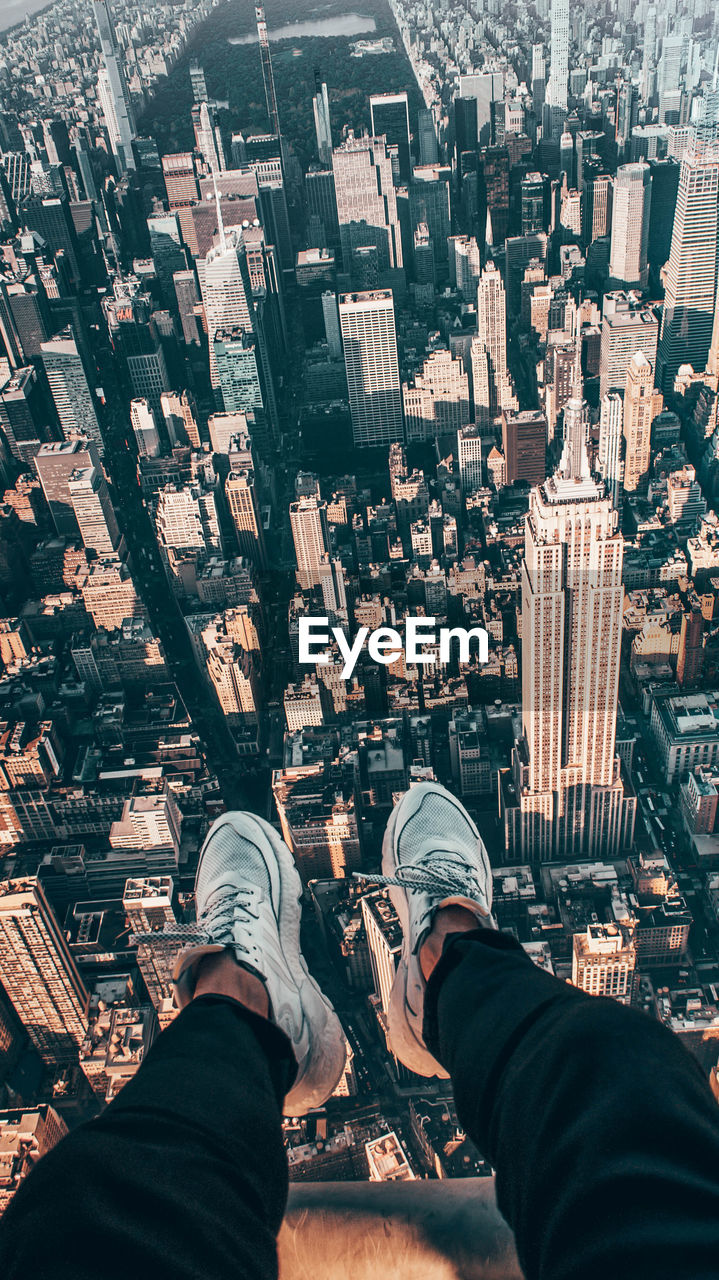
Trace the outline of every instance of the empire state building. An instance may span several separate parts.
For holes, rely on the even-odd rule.
[[[500,797],[508,856],[538,861],[585,857],[613,857],[632,840],[636,803],[634,796],[625,796],[615,744],[623,599],[622,575],[623,541],[617,527],[617,515],[603,483],[591,477],[586,448],[587,408],[583,394],[578,342],[571,397],[564,409],[564,449],[556,473],[532,491],[525,526],[525,548],[522,573],[522,733],[514,747],[512,767],[500,776]]]

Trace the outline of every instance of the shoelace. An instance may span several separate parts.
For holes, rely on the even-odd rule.
[[[432,852],[431,863],[399,864],[395,876],[390,877],[379,874],[353,873],[355,878],[382,886],[394,885],[410,891],[423,892],[439,897],[464,896],[478,901],[483,907],[486,895],[479,883],[475,869],[469,864],[449,858],[445,855]]]
[[[250,910],[246,902],[238,901],[238,891],[234,888],[228,888],[225,892],[218,895],[207,910],[203,912],[196,922],[166,926],[162,930],[138,932],[130,936],[131,944],[150,944],[160,941],[211,943],[217,941],[218,933],[218,926],[230,931],[239,912],[244,914],[244,924],[257,919],[256,914]],[[223,940],[223,944],[249,956],[250,950],[241,943],[234,940],[229,941]]]

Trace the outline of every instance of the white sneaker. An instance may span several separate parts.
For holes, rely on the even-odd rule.
[[[417,1075],[448,1077],[447,1073],[426,1047],[422,1036],[425,984],[418,955],[439,908],[452,905],[464,907],[476,915],[479,922],[495,927],[491,917],[492,877],[488,855],[478,830],[461,803],[444,788],[436,783],[421,783],[405,793],[392,812],[383,840],[382,876],[367,878],[386,885],[403,929],[403,946],[392,988],[388,1020],[389,1041],[395,1055]]]
[[[173,975],[177,1001],[182,1009],[193,997],[197,964],[206,955],[231,949],[237,961],[261,978],[269,995],[271,1020],[289,1036],[298,1066],[297,1078],[285,1101],[284,1113],[297,1116],[323,1104],[336,1088],[345,1066],[347,1042],[334,1009],[308,971],[299,946],[301,883],[291,852],[268,822],[244,811],[223,814],[211,827],[200,855],[195,884],[198,943],[179,954]]]

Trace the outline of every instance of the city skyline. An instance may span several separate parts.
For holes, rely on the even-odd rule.
[[[205,0],[190,7],[130,0],[57,0],[0,35],[0,1057],[0,1129],[15,1146],[0,1209],[26,1171],[24,1133],[44,1148],[113,1098],[175,1015],[170,979],[176,934],[194,921],[193,877],[206,831],[221,812],[245,807],[271,821],[299,868],[311,952],[331,976],[348,1048],[340,1087],[319,1116],[284,1126],[293,1178],[378,1177],[372,1144],[393,1138],[412,1177],[490,1173],[461,1130],[444,1080],[419,1081],[390,1051],[387,1002],[400,948],[400,925],[386,892],[353,877],[379,870],[383,827],[400,795],[421,781],[442,782],[469,808],[490,851],[498,926],[511,931],[536,963],[585,991],[641,1007],[674,1030],[716,1081],[719,1017],[719,103],[716,18],[706,0],[679,0],[670,12],[616,0],[596,11],[553,0],[511,6],[450,0],[438,11],[411,0],[376,0],[371,16]],[[319,623],[327,652],[306,644]]]

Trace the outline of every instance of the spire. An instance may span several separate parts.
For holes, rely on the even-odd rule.
[[[213,162],[211,169],[218,223],[218,229],[220,237],[221,250],[225,251],[227,247],[226,237],[221,208],[221,194],[218,188],[216,170]]]
[[[583,394],[583,379],[581,365],[581,355],[582,343],[580,322],[578,313],[576,319],[575,348],[575,356],[571,379],[571,395],[564,408],[564,441],[562,454],[558,469],[558,475],[567,480],[587,480],[591,478],[586,446],[587,409]]]

